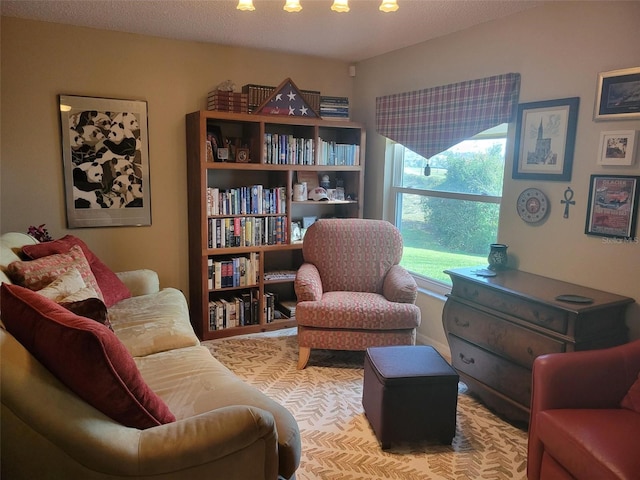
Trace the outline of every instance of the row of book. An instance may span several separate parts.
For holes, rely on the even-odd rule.
[[[319,138],[318,149],[318,165],[356,166],[360,165],[360,146],[351,144],[341,144],[331,141],[326,141]]]
[[[259,301],[256,290],[243,292],[238,295],[225,298],[218,298],[209,302],[209,330],[214,331],[241,326],[254,325],[260,325],[261,315],[265,323],[272,323],[276,317],[276,295],[270,292],[264,292],[264,309],[261,313],[259,306]]]
[[[259,280],[259,258],[257,252],[252,252],[245,256],[241,256],[225,258],[208,258],[208,289],[215,290],[225,288],[251,286],[256,285]]]
[[[288,229],[287,216],[270,216],[266,217],[242,217],[208,218],[208,249],[220,248],[247,247],[284,244],[288,243]]]
[[[228,189],[221,189],[214,187],[208,187],[206,190],[206,206],[207,216],[226,215],[265,214],[282,214],[286,213],[286,187],[282,187],[265,188],[262,184]]]
[[[314,143],[313,139],[307,138],[299,138],[292,135],[272,133],[265,133],[264,142],[264,153],[265,163],[272,164],[314,165]]]
[[[349,102],[348,97],[326,96],[320,96],[320,117],[328,119],[342,119],[349,120]]]

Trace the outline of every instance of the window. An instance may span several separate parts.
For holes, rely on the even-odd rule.
[[[486,264],[490,244],[496,241],[504,171],[504,163],[507,127],[505,123],[474,136],[427,160],[399,144],[390,141],[390,151],[393,158],[394,173],[392,196],[395,202],[395,223],[402,233],[404,244],[404,252],[401,264],[425,283],[434,282],[451,285],[450,277],[442,271],[448,268]]]

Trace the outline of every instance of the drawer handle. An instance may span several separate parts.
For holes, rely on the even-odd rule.
[[[459,356],[462,362],[468,365],[476,363],[473,357],[466,358],[464,354],[460,353]]]
[[[534,310],[532,313],[536,320],[537,320],[542,323],[551,323],[552,319],[550,318],[542,318],[540,314],[537,310]]]
[[[534,353],[531,347],[527,347],[527,352],[532,358],[534,355]]]
[[[469,327],[470,324],[469,321],[461,321],[458,317],[454,317],[454,322],[457,326],[465,328]]]

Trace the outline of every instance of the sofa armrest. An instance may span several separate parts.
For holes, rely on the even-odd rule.
[[[296,276],[294,284],[295,291],[298,302],[307,301],[317,301],[321,300],[323,293],[322,283],[319,272],[316,266],[310,263],[303,263],[298,270]]]
[[[131,292],[132,296],[137,296],[155,293],[159,291],[160,287],[158,274],[155,271],[147,269],[136,270],[116,273],[118,277],[127,287]]]
[[[385,277],[383,285],[383,294],[386,299],[392,302],[405,303],[415,303],[417,296],[417,285],[414,278],[406,269],[399,265],[393,265],[390,269]]]

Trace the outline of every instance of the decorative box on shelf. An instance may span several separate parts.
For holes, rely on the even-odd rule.
[[[244,93],[240,93],[225,91],[215,90],[210,92],[209,91],[207,102],[207,110],[232,112],[239,113],[248,113],[248,96]]]

